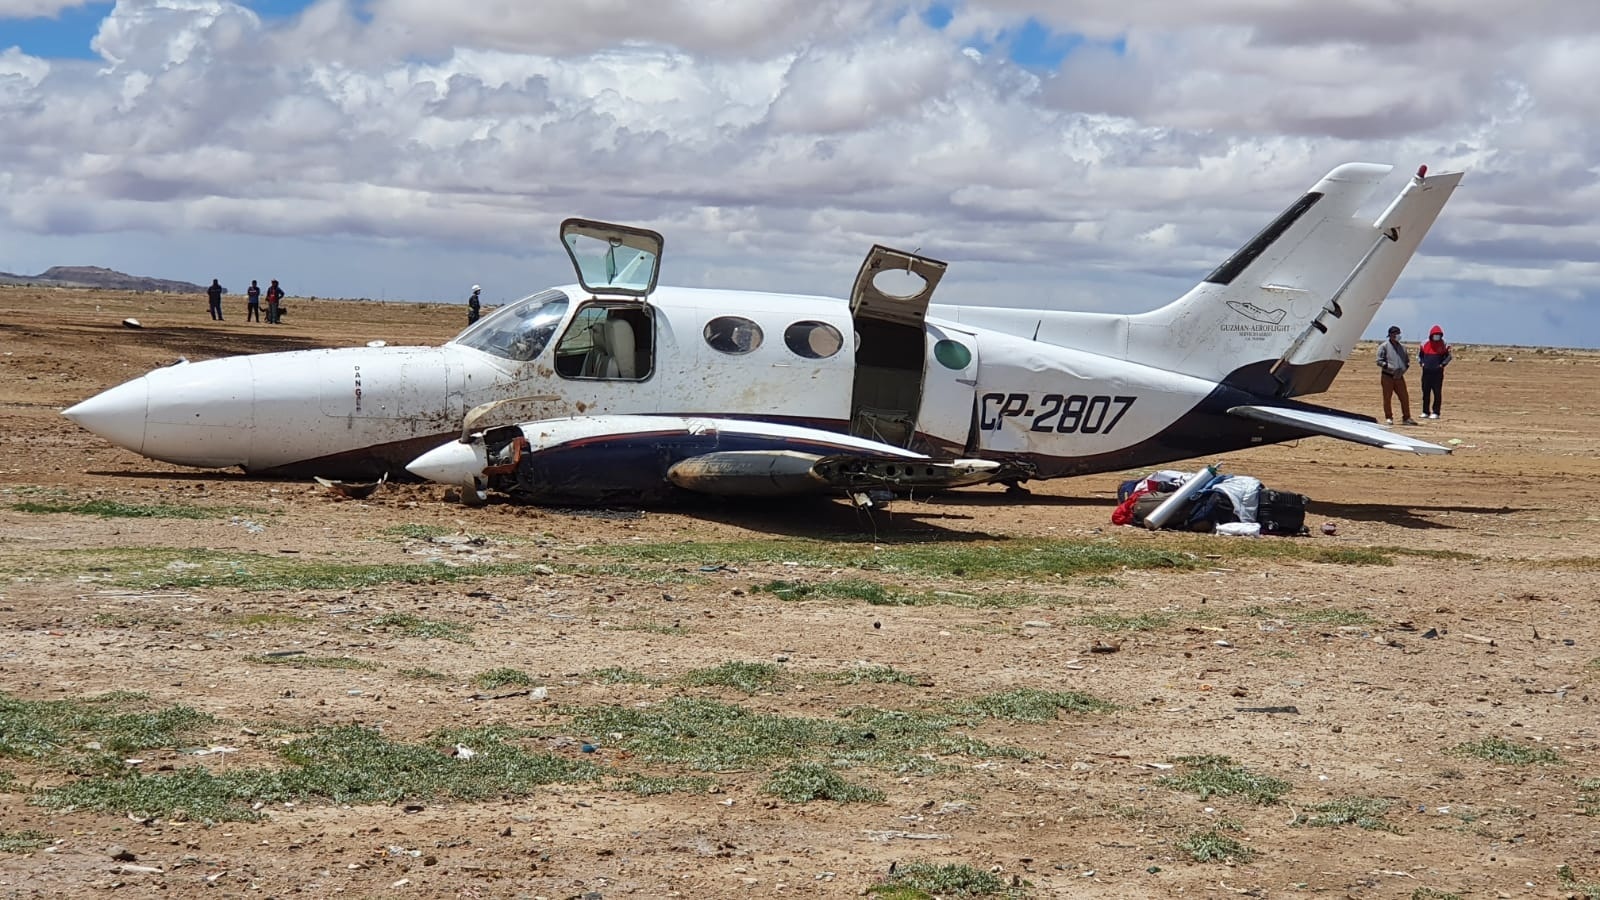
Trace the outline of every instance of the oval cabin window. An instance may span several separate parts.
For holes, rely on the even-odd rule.
[[[809,359],[821,359],[833,356],[842,348],[843,341],[841,333],[831,325],[817,321],[802,321],[789,326],[785,331],[785,342],[789,349],[797,355]]]
[[[736,316],[720,316],[707,323],[704,329],[704,337],[708,345],[719,352],[735,355],[742,355],[753,351],[761,346],[763,339],[763,332],[758,324],[747,318]]]

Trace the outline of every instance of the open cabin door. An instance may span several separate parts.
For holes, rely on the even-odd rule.
[[[654,316],[647,299],[656,287],[664,239],[659,233],[646,229],[570,217],[561,224],[560,237],[582,288],[593,296],[577,305],[553,352],[556,372],[565,379],[588,382],[595,393],[594,408],[604,408],[606,398],[624,388],[609,383],[644,381],[654,373],[656,348]]]
[[[924,320],[931,297],[947,266],[942,262],[875,244],[858,273],[851,295],[851,311],[857,339],[850,428],[853,435],[908,448],[915,438],[923,402],[926,343]]]
[[[582,287],[592,295],[632,297],[645,301],[656,288],[664,239],[657,231],[578,218],[568,218],[560,225],[560,237]]]

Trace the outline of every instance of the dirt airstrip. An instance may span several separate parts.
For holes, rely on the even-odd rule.
[[[903,502],[869,520],[837,502],[637,512],[451,506],[435,486],[391,485],[365,501],[338,501],[316,485],[179,469],[114,448],[60,417],[59,409],[172,359],[363,343],[440,343],[464,322],[463,307],[293,300],[284,326],[246,324],[238,297],[214,324],[201,298],[0,288],[0,898],[90,894],[613,897],[859,896],[898,878],[908,898],[932,863],[953,883],[1035,897],[1600,897],[1600,352],[1461,346],[1447,376],[1445,416],[1415,432],[1458,448],[1452,457],[1412,457],[1321,439],[1227,455],[1223,469],[1312,496],[1312,537],[1252,542],[1115,528],[1107,522],[1120,473],[1040,484],[1022,501],[990,488]],[[340,785],[241,789],[223,813],[117,790],[168,785],[201,767],[221,784],[351,759]],[[1379,391],[1367,345],[1319,403],[1376,414]],[[115,742],[106,712],[147,716],[192,708],[186,727]],[[373,757],[337,747],[330,737],[387,748]],[[814,782],[806,802],[773,775]]]

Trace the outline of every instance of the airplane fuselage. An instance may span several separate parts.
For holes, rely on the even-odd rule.
[[[1025,461],[1039,478],[1157,463],[1252,444],[1249,436],[1194,431],[1171,435],[1171,426],[1213,394],[1217,385],[1201,379],[985,328],[928,318],[918,337],[864,362],[847,302],[835,298],[660,287],[647,305],[592,299],[569,287],[543,292],[503,308],[441,347],[365,347],[297,351],[225,358],[157,369],[74,407],[68,415],[121,446],[155,459],[195,467],[238,467],[253,473],[365,478],[399,470],[418,454],[458,435],[465,412],[487,402],[508,401],[480,425],[589,415],[640,414],[756,419],[885,438],[889,442],[978,458]],[[631,367],[594,369],[594,325],[619,322],[634,333]],[[894,335],[867,335],[860,340],[895,341]]]

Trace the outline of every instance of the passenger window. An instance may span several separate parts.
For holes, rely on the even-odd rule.
[[[734,355],[741,355],[751,352],[760,347],[763,341],[763,332],[758,324],[746,318],[735,316],[723,316],[711,320],[704,328],[704,337],[708,345],[719,352]]]
[[[831,325],[816,321],[802,321],[789,326],[785,331],[785,342],[789,349],[797,355],[809,359],[821,359],[831,357],[842,348],[843,341],[841,333]]]
[[[642,380],[649,377],[653,368],[653,333],[649,312],[636,307],[614,307],[591,305],[578,311],[557,347],[556,366],[558,373],[567,378],[607,380]]]

